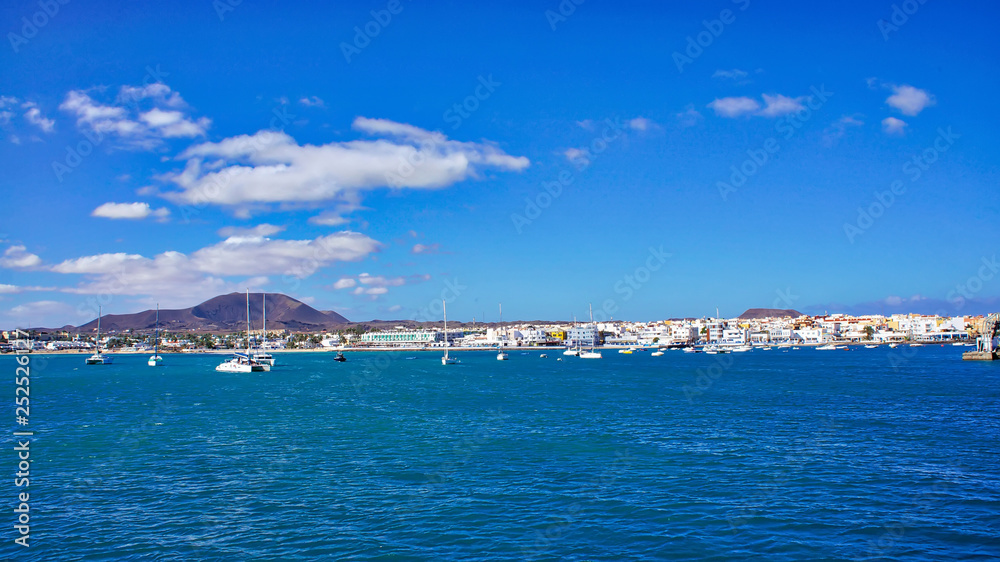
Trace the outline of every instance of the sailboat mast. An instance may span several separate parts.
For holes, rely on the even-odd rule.
[[[249,357],[250,351],[250,332],[251,328],[250,319],[249,294],[249,289],[247,289],[247,297],[246,301],[247,305],[247,321],[248,325],[247,336],[247,352]]]
[[[99,305],[99,313],[97,330],[96,349],[99,354],[100,351],[100,325],[102,313],[102,309]],[[29,338],[30,336],[30,328],[29,330]]]
[[[442,300],[443,305],[444,327],[445,350],[444,354],[446,359],[448,356],[448,346],[449,346],[447,325],[446,304],[446,300]]]
[[[158,355],[158,302],[156,308],[156,319],[154,337],[154,355]]]
[[[262,343],[261,348],[263,349],[266,342],[266,293],[263,294],[262,302],[263,314],[262,327],[263,331],[262,336]]]

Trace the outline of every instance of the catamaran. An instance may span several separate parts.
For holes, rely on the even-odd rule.
[[[268,370],[269,367],[255,361],[251,355],[250,342],[250,327],[249,304],[249,292],[247,289],[247,318],[248,322],[247,339],[247,349],[246,353],[235,353],[233,357],[217,366],[215,371],[233,373],[239,373],[262,372]]]
[[[157,302],[156,315],[156,320],[154,338],[154,353],[148,360],[148,365],[152,367],[158,366],[163,360],[158,351],[158,343],[159,339],[158,332],[158,304]]]
[[[448,337],[446,309],[446,301],[443,299],[444,329],[445,349],[444,354],[441,360],[442,365],[449,365],[456,364],[459,360],[449,357],[448,348],[450,344]]]
[[[99,312],[96,343],[96,353],[86,359],[86,365],[108,365],[113,363],[113,357],[111,356],[102,354],[100,348],[100,325],[102,314],[102,310],[99,306]]]

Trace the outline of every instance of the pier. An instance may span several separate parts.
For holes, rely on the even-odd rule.
[[[1000,314],[994,313],[988,316],[983,322],[983,327],[977,340],[977,350],[963,353],[962,358],[964,360],[986,361],[999,360],[998,351],[995,345],[995,340],[1000,322]]]

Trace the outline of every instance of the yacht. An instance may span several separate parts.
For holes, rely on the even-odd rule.
[[[86,365],[108,365],[113,363],[113,357],[111,356],[102,354],[100,348],[100,325],[102,313],[101,307],[99,307],[99,312],[96,342],[96,352],[85,360]]]
[[[832,344],[828,344],[826,345],[820,346],[815,349],[819,350],[836,350],[837,346]]]
[[[865,345],[864,348],[869,349],[874,349],[878,347],[877,345],[869,344],[870,345]]]
[[[664,354],[665,353],[661,350],[658,350],[651,353],[651,356],[656,357],[663,356]]]
[[[451,345],[448,339],[447,321],[446,310],[446,301],[442,299],[444,322],[444,331],[445,347],[444,354],[441,360],[442,365],[452,365],[458,363],[457,359],[449,357],[448,347]],[[340,354],[341,358],[342,354]]]
[[[251,356],[246,353],[242,353],[236,352],[234,356],[216,367],[217,372],[240,373],[265,372],[265,366],[254,361]]]
[[[340,351],[339,350],[333,360],[337,362],[345,362],[346,360],[345,356],[344,356],[343,352]],[[410,359],[414,359],[412,358],[407,358]]]
[[[498,353],[496,359],[502,361],[504,361],[508,360],[508,354],[506,353],[498,346]]]
[[[563,355],[570,356],[579,356],[581,352],[581,351],[578,347],[577,349],[567,348],[563,353]]]
[[[158,305],[157,303],[156,314],[156,318],[154,338],[154,354],[150,356],[147,362],[149,366],[153,367],[157,366],[161,364],[163,360],[158,351],[158,343],[159,339],[158,334]]]
[[[548,356],[549,355],[542,353],[544,354],[540,354],[539,358],[547,358]]]
[[[222,363],[216,367],[216,371],[220,372],[235,373],[242,373],[261,372],[269,370],[269,366],[259,363],[252,358],[250,346],[249,295],[249,290],[247,290],[247,318],[248,322],[247,339],[247,349],[246,353],[235,353],[233,357]]]

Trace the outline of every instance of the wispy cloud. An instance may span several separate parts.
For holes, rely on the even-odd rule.
[[[828,128],[824,130],[823,137],[823,142],[825,146],[834,146],[840,138],[844,137],[849,129],[863,126],[864,124],[859,114],[853,115],[845,115],[833,122]]]
[[[44,116],[38,106],[33,102],[25,102],[22,107],[26,109],[24,116],[27,121],[47,133],[53,131],[55,126],[55,121]]]
[[[655,123],[649,119],[644,117],[637,117],[628,121],[628,125],[632,130],[641,131],[646,131],[654,127]]]
[[[218,230],[219,235],[225,237],[267,237],[284,231],[286,227],[264,223],[256,226],[247,228],[233,227],[224,227]]]
[[[140,87],[122,86],[114,102],[104,103],[96,100],[90,95],[101,90],[71,90],[58,109],[75,116],[77,128],[101,135],[112,135],[122,147],[136,149],[151,149],[161,145],[164,139],[175,138],[192,138],[204,135],[211,122],[208,118],[191,119],[185,112],[186,105],[178,93],[160,82]]]
[[[323,100],[317,96],[311,96],[307,97],[304,97],[299,100],[299,103],[305,106],[310,107],[325,107],[325,104]]]
[[[440,253],[440,244],[424,244],[418,243],[413,246],[411,250],[412,254],[433,254]]]
[[[684,111],[680,112],[675,115],[681,127],[691,127],[697,125],[703,118],[700,112],[697,111],[692,104],[688,106]]]
[[[738,69],[724,70],[719,68],[712,76],[712,78],[721,79],[729,79],[738,81],[747,78],[749,74],[745,71]]]

